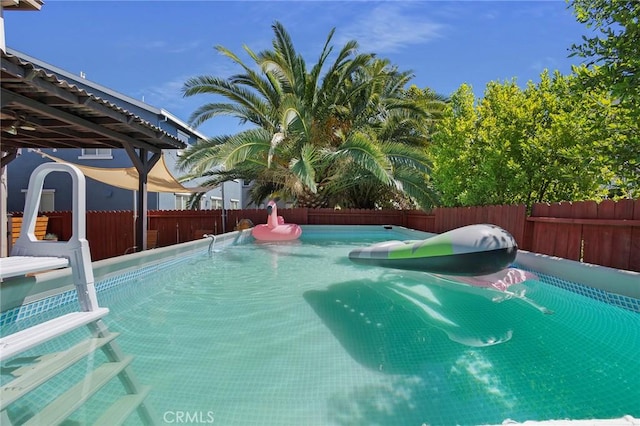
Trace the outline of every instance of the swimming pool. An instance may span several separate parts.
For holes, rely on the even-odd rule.
[[[209,423],[233,425],[501,424],[505,419],[612,418],[627,414],[640,417],[640,315],[534,280],[519,286],[532,301],[555,312],[549,316],[519,298],[494,302],[495,293],[477,294],[455,289],[428,275],[353,265],[346,257],[352,248],[387,239],[404,239],[400,233],[343,233],[339,239],[309,232],[299,243],[232,245],[218,251],[193,255],[147,276],[138,277],[99,293],[100,304],[111,309],[106,321],[112,331],[122,332],[118,340],[124,351],[136,357],[133,366],[141,382],[153,386],[149,399],[161,419],[167,423]],[[29,397],[16,410],[32,411],[55,393],[60,384],[52,382]],[[110,399],[109,387],[73,417],[81,424],[90,424],[94,415],[92,407]],[[3,335],[40,318],[33,318],[3,328]],[[77,307],[68,305],[43,313],[47,318]],[[90,366],[80,363],[67,376],[82,375]],[[64,339],[84,338],[81,331]],[[101,353],[87,363],[100,362]],[[64,342],[52,341],[50,350]]]

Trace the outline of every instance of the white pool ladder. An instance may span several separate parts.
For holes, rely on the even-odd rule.
[[[62,163],[46,163],[37,167],[31,175],[25,203],[23,223],[20,235],[13,248],[10,257],[1,259],[0,279],[35,272],[48,268],[52,269],[70,266],[80,307],[80,311],[67,314],[4,337],[0,338],[0,361],[6,361],[55,338],[84,326],[88,327],[92,337],[60,352],[39,355],[30,362],[11,372],[15,379],[0,385],[0,424],[7,425],[18,423],[28,425],[46,424],[50,425],[62,423],[103,387],[117,377],[124,387],[124,393],[100,417],[94,424],[111,426],[121,424],[136,410],[144,424],[156,424],[156,418],[150,406],[144,401],[150,389],[139,384],[130,365],[133,358],[124,354],[115,340],[119,333],[111,333],[102,319],[110,310],[98,306],[88,242],[86,238],[86,190],[85,177],[77,167]],[[69,241],[38,241],[35,236],[35,226],[44,180],[50,172],[65,172],[71,175],[73,182],[73,235]],[[106,355],[107,360],[85,376],[80,382],[65,391],[39,412],[28,418],[12,418],[11,405],[26,395],[89,355],[99,349]]]

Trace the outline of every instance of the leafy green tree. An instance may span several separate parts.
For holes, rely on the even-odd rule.
[[[640,2],[636,0],[572,0],[571,3],[577,20],[598,33],[592,37],[583,36],[583,43],[572,45],[573,54],[590,60],[586,67],[593,65],[596,72],[586,72],[589,68],[583,68],[578,70],[583,77],[597,85],[602,83],[611,90],[614,96],[618,97],[622,103],[628,103],[638,118],[640,114]]]
[[[436,130],[429,152],[432,159],[432,171],[431,175],[436,189],[439,193],[442,206],[452,206],[469,205],[468,196],[469,186],[477,172],[476,166],[478,162],[477,155],[474,145],[476,121],[476,112],[474,108],[475,97],[470,86],[464,84],[451,96],[449,105],[445,108],[442,118],[436,126]]]
[[[615,175],[607,153],[611,146],[611,139],[601,139],[602,134],[589,121],[593,115],[606,115],[610,109],[610,104],[605,97],[586,97],[577,91],[576,77],[565,77],[556,72],[551,76],[545,70],[538,84],[529,82],[524,90],[519,88],[515,81],[489,83],[482,99],[476,100],[470,88],[464,84],[454,94],[435,135],[431,153],[433,164],[432,176],[436,187],[440,190],[443,204],[449,206],[523,203],[527,205],[537,202],[600,198],[607,194],[607,185]]]
[[[583,124],[594,136],[595,140],[594,144],[598,145],[608,164],[608,168],[613,174],[609,182],[610,196],[616,198],[638,198],[640,194],[640,121],[636,118],[637,114],[633,113],[631,104],[621,104],[602,81],[598,86],[590,85],[583,85],[583,76],[592,73],[597,73],[597,70],[589,70],[583,66],[578,70],[579,78],[572,79],[573,89],[573,94],[581,99]]]
[[[591,37],[583,36],[583,43],[571,45],[572,55],[585,58],[589,61],[582,66],[574,68],[574,73],[579,77],[584,95],[589,98],[598,97],[601,105],[606,104],[606,111],[585,111],[591,119],[587,122],[599,136],[606,155],[610,160],[614,176],[610,182],[613,187],[612,195],[631,197],[640,197],[640,3],[636,0],[572,0],[570,3],[578,20],[597,34]]]
[[[253,125],[250,129],[232,135],[218,136],[189,148],[181,159],[181,164],[191,177],[206,176],[208,186],[236,178],[254,181],[251,198],[256,204],[274,194],[296,201],[299,206],[322,207],[339,205],[345,207],[374,207],[393,199],[409,199],[423,206],[431,205],[432,194],[425,183],[429,168],[428,158],[420,142],[425,137],[416,123],[427,116],[426,111],[406,94],[403,88],[412,76],[407,72],[400,72],[386,60],[376,59],[373,54],[358,53],[356,41],[347,42],[329,64],[328,59],[333,49],[330,44],[334,31],[329,34],[316,64],[309,71],[304,60],[296,51],[282,24],[274,23],[273,49],[256,53],[245,46],[245,51],[253,61],[255,69],[245,63],[235,54],[220,45],[216,49],[240,67],[243,72],[225,79],[211,76],[202,76],[189,79],[183,87],[185,96],[204,94],[220,95],[228,102],[208,103],[194,111],[190,121],[195,126],[220,115],[235,116],[241,123]]]

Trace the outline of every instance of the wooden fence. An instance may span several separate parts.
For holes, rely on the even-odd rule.
[[[493,223],[509,231],[515,238],[520,248],[534,252],[628,270],[640,271],[640,200],[623,200],[616,202],[608,200],[599,203],[588,201],[571,203],[535,204],[529,216],[524,205],[487,206],[452,208],[437,208],[430,212],[411,210],[310,209],[304,208],[277,210],[287,222],[300,224],[337,225],[395,225],[428,232],[441,233],[461,226],[478,223]],[[221,234],[232,230],[241,219],[249,219],[255,224],[267,222],[265,210],[227,210],[223,227],[223,212],[219,210],[179,211],[149,211],[149,229],[158,230],[158,246],[165,246],[201,238],[203,233]],[[87,235],[94,260],[117,256],[133,250],[135,217],[132,211],[93,212],[87,212]],[[43,214],[49,217],[48,232],[57,234],[62,241],[71,237],[71,212],[48,212]]]
[[[617,202],[608,200],[600,203],[589,201],[573,203],[539,204],[534,205],[531,216],[526,219],[529,227],[526,239],[530,251],[622,269],[640,271],[640,200],[621,200]]]

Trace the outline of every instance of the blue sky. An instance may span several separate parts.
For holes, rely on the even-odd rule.
[[[315,63],[331,29],[337,28],[332,43],[336,51],[348,40],[357,40],[362,51],[375,52],[378,57],[387,58],[401,70],[411,70],[415,76],[412,82],[421,88],[429,87],[447,96],[464,83],[470,84],[479,97],[489,81],[515,79],[523,86],[530,80],[537,82],[544,68],[570,74],[572,64],[580,64],[580,58],[568,58],[570,45],[579,42],[588,29],[577,22],[564,1],[221,1],[76,1],[46,0],[41,12],[5,12],[5,30],[7,46],[74,73],[84,72],[87,78],[105,86],[168,111],[185,121],[198,106],[213,99],[204,95],[183,99],[180,89],[187,78],[203,74],[227,77],[239,71],[230,61],[216,52],[214,46],[221,45],[233,51],[250,63],[242,48],[244,44],[256,51],[270,48],[273,37],[272,23],[279,20],[287,29],[298,52],[303,55],[309,67]],[[209,136],[238,131],[237,122],[225,119],[213,119],[198,128]]]

